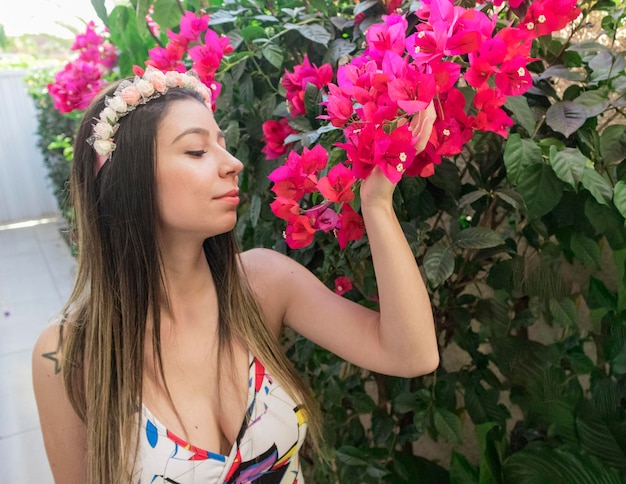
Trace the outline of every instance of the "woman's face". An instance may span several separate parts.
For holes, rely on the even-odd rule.
[[[243,164],[226,150],[224,136],[214,119],[212,112],[202,103],[194,99],[174,101],[168,108],[158,127],[156,160],[157,196],[159,206],[161,235],[166,237],[179,234],[205,238],[232,230],[236,222],[236,210],[239,202],[238,191],[238,176]]]

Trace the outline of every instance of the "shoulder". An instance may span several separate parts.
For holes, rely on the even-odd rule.
[[[240,253],[240,261],[243,272],[259,306],[268,324],[276,334],[281,330],[289,297],[289,281],[297,272],[306,271],[304,267],[289,257],[271,249],[256,248]]]
[[[33,376],[58,377],[59,382],[61,379],[61,363],[62,341],[62,324],[55,322],[48,325],[40,334],[33,348],[32,358]]]

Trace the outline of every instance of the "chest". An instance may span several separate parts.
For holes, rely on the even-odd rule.
[[[175,339],[163,338],[162,355],[164,380],[160,376],[151,351],[147,351],[143,388],[143,404],[172,434],[193,445],[215,453],[227,454],[239,432],[244,418],[248,396],[249,357],[247,351],[239,345],[234,344],[232,354],[225,350],[218,351],[217,340],[209,335],[191,334]]]

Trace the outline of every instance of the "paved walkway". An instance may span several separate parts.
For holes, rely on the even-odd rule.
[[[53,483],[52,475],[46,457],[32,388],[31,371],[31,358],[34,342],[41,331],[61,308],[70,293],[75,273],[75,263],[60,233],[63,226],[57,219],[28,222],[0,227],[0,469],[0,483],[44,484]]]

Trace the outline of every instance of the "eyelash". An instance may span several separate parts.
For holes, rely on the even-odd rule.
[[[186,154],[193,157],[197,157],[199,158],[203,156],[203,155],[208,152],[205,150],[199,150],[195,151],[187,151]]]

